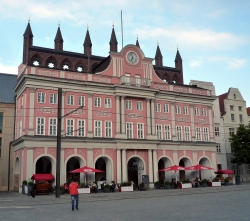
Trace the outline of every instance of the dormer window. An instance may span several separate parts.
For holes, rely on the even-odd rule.
[[[39,60],[35,60],[31,63],[35,66],[39,66],[40,64]]]
[[[68,64],[64,64],[63,66],[63,70],[69,70],[69,65]]]
[[[232,95],[234,96],[234,99],[236,99],[236,94]]]
[[[53,67],[54,69],[55,65],[53,62],[49,62],[48,65],[48,67],[52,69]]]

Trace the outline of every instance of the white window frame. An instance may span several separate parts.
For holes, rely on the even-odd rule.
[[[66,119],[67,125],[66,124],[67,132],[67,136],[74,136],[74,131],[75,133],[74,128],[74,119]]]
[[[190,137],[190,127],[188,126],[184,126],[185,139],[186,141],[190,141],[191,140]]]
[[[231,121],[234,122],[235,120],[235,115],[233,114],[231,114]]]
[[[159,140],[162,140],[162,125],[160,124],[156,124],[156,133]]]
[[[242,122],[243,122],[243,114],[239,114],[239,121]]]
[[[112,137],[112,122],[110,121],[105,121],[105,137],[110,138]]]
[[[175,114],[181,114],[180,106],[179,105],[175,105]]]
[[[178,141],[182,141],[183,140],[182,135],[182,127],[180,126],[176,126],[176,131],[177,139]]]
[[[132,110],[132,101],[130,100],[126,100],[125,103],[125,108],[128,110]]]
[[[85,106],[85,96],[78,96],[78,106]]]
[[[102,137],[102,121],[98,120],[95,120],[94,123],[94,137]]]
[[[37,122],[36,129],[36,134],[39,135],[45,135],[45,118],[43,117],[37,117],[36,124]],[[40,119],[40,124],[39,122]],[[41,122],[42,121],[44,122]]]
[[[43,92],[38,92],[37,95],[37,102],[40,103],[45,103],[45,93]],[[22,107],[23,105],[23,95],[22,97]]]
[[[215,126],[215,136],[220,136],[219,126]]]
[[[111,98],[105,98],[104,102],[105,101],[104,103],[105,105],[105,108],[111,108]]]
[[[169,113],[169,104],[164,104],[164,113]]]
[[[57,118],[49,118],[49,135],[54,136],[58,135],[57,134]]]
[[[137,139],[144,139],[144,124],[142,123],[137,123]]]
[[[137,100],[136,105],[137,110],[142,111],[143,109],[142,101],[138,101]]]
[[[221,148],[219,143],[216,147],[217,153],[221,153]]]
[[[161,112],[161,104],[159,103],[155,103],[155,112]]]
[[[209,129],[206,127],[203,128],[203,133],[204,141],[209,141]]]
[[[170,125],[164,125],[165,135],[165,140],[171,140],[171,129]]]
[[[195,132],[196,130],[196,141],[202,141],[202,138],[201,135],[202,137],[201,132],[201,127],[196,127]]]
[[[67,105],[74,105],[74,95],[69,95],[71,94],[67,95]]]
[[[57,104],[57,94],[53,93],[50,93],[50,104]]]
[[[206,108],[202,108],[202,116],[207,116],[207,109]]]
[[[195,107],[194,110],[194,115],[196,116],[200,116],[200,112],[199,107]]]
[[[126,122],[126,130],[127,138],[133,138],[133,123],[129,122]]]
[[[22,135],[22,120],[20,120],[19,125],[19,137],[23,136]],[[0,145],[1,145],[1,144],[0,143]]]
[[[188,106],[183,106],[183,113],[184,115],[188,115],[189,114],[188,110]]]
[[[86,123],[85,125],[85,120],[78,120],[78,129],[77,127],[78,131],[78,136],[80,137],[84,137],[85,135],[85,129],[86,125],[85,127]]]
[[[95,97],[94,102],[94,107],[101,107],[101,98],[99,97]]]

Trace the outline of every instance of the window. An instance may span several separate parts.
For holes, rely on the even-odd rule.
[[[45,103],[45,93],[41,92],[38,92],[38,101],[37,99],[38,103]],[[22,99],[22,107],[23,105],[23,97]]]
[[[177,140],[180,141],[182,140],[182,130],[181,126],[177,126],[176,128],[177,134]]]
[[[234,106],[232,105],[230,105],[230,110],[233,111],[234,110]]]
[[[220,145],[219,143],[216,147],[217,153],[221,153],[221,150]]]
[[[231,114],[231,121],[232,121],[236,120],[234,118],[234,114]]]
[[[184,115],[188,115],[188,107],[187,106],[183,106],[183,113]]]
[[[135,75],[135,80],[136,86],[140,86],[141,81],[140,76],[141,75]]]
[[[0,136],[0,159],[2,156],[1,152],[2,150],[2,138]]]
[[[67,98],[67,104],[70,105],[74,105],[74,95],[68,95]]]
[[[85,106],[85,97],[83,96],[78,96],[78,106]]]
[[[161,104],[160,103],[156,103],[155,106],[155,112],[161,112]]]
[[[232,169],[234,173],[235,174],[240,174],[240,166],[239,166],[235,164],[232,165]]]
[[[198,127],[196,129],[196,139],[197,141],[201,141],[201,129],[202,128]]]
[[[238,106],[238,110],[241,111],[242,111],[242,106]]]
[[[127,138],[133,138],[132,125],[132,123],[126,123],[126,130]]]
[[[144,135],[143,137],[143,124],[139,123],[138,125],[137,123],[137,138],[139,139],[143,139]]]
[[[217,169],[220,170],[222,169],[222,164],[217,164]]]
[[[215,127],[215,136],[219,136],[219,127]]]
[[[72,119],[68,119],[67,122],[67,135],[69,136],[73,136],[74,134],[74,120]]]
[[[180,107],[181,106],[176,105],[175,108],[175,113],[177,114],[181,114]]]
[[[24,101],[24,96],[22,94],[21,99],[21,107],[23,107]]]
[[[45,126],[45,122],[44,118],[38,117],[37,120],[37,134],[40,135],[44,135],[45,134],[44,130]]]
[[[137,110],[143,111],[142,110],[142,102],[141,101],[137,101]]]
[[[158,139],[161,140],[162,138],[162,125],[156,125],[156,131]]]
[[[101,137],[101,121],[95,121],[94,124],[94,136],[97,137]]]
[[[232,95],[234,96],[234,99],[236,99],[236,94]]]
[[[230,136],[234,135],[234,128],[229,128],[229,134]]]
[[[198,106],[197,108],[196,106],[194,109],[194,114],[195,116],[199,116],[200,115],[199,110]]]
[[[49,135],[53,135],[53,136],[57,135],[57,119],[55,118],[50,118],[49,121]]]
[[[207,109],[206,108],[202,108],[202,116],[207,116]]]
[[[186,141],[190,141],[190,127],[185,126],[184,128],[185,138]]]
[[[112,135],[112,129],[111,125],[112,127],[112,122],[108,121],[106,122],[105,123],[105,136],[110,138]]]
[[[169,113],[169,105],[168,104],[164,104],[164,111],[165,113]]]
[[[101,107],[101,98],[99,97],[95,97],[94,104],[95,107]]]
[[[50,104],[56,104],[57,102],[57,94],[50,94]]]
[[[170,140],[171,139],[170,126],[169,125],[165,125],[165,138],[166,140]]]
[[[132,110],[132,101],[130,100],[126,100],[126,109],[128,110]]]
[[[79,120],[78,123],[78,136],[82,136],[81,137],[85,136],[85,121],[83,120]]]
[[[20,121],[19,124],[19,135],[21,138],[22,134],[22,121]]]
[[[241,114],[239,114],[239,121],[242,122],[243,122],[243,115]]]
[[[209,141],[209,133],[208,128],[203,128],[204,136],[204,141]]]
[[[3,113],[0,112],[0,134],[3,133]]]
[[[105,108],[111,108],[111,99],[109,98],[105,98]]]

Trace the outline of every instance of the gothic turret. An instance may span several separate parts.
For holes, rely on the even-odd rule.
[[[90,37],[89,31],[87,27],[87,30],[83,46],[84,46],[84,54],[88,54],[91,55],[92,53],[92,43]]]
[[[55,42],[54,45],[55,50],[59,50],[62,51],[63,49],[63,41],[64,43],[62,36],[60,28],[60,24],[59,23],[56,35],[54,41]]]
[[[29,20],[25,31],[23,35],[24,36],[23,49],[23,62],[24,64],[28,64],[29,58],[29,47],[33,45],[33,35],[30,24],[30,20]]]
[[[114,24],[113,26],[111,36],[109,44],[110,44],[110,52],[117,52],[117,49],[118,43],[114,29]]]
[[[138,38],[137,36],[136,45],[136,46],[140,48],[139,41],[138,42]]]
[[[175,59],[175,67],[181,70],[182,70],[182,59],[179,52],[178,48],[177,47],[177,51]]]
[[[156,52],[155,57],[155,65],[158,66],[163,66],[163,64],[162,57],[163,59],[161,52],[160,47],[159,49],[159,45],[158,43]]]

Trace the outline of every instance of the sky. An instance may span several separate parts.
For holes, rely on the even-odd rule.
[[[168,0],[70,0],[45,0],[41,1],[33,0],[0,0],[0,73],[6,73],[17,74],[17,66],[22,63],[23,35],[29,19],[34,37],[32,45],[50,48],[54,48],[54,40],[59,22],[64,42],[64,50],[74,52],[83,53],[83,43],[88,26],[92,43],[92,55],[109,56],[109,44],[113,23],[118,41],[118,51],[122,49],[121,10],[123,17],[123,45],[135,44],[137,36],[141,47],[146,57],[154,58],[158,41],[162,53],[164,66],[174,67],[174,62],[177,46],[183,60],[184,83],[189,85],[190,79],[211,82],[215,85],[217,95],[226,93],[230,87],[238,88],[249,107],[250,105],[249,83],[250,79],[250,1],[246,0],[237,1],[233,0],[180,0],[176,1]]]

